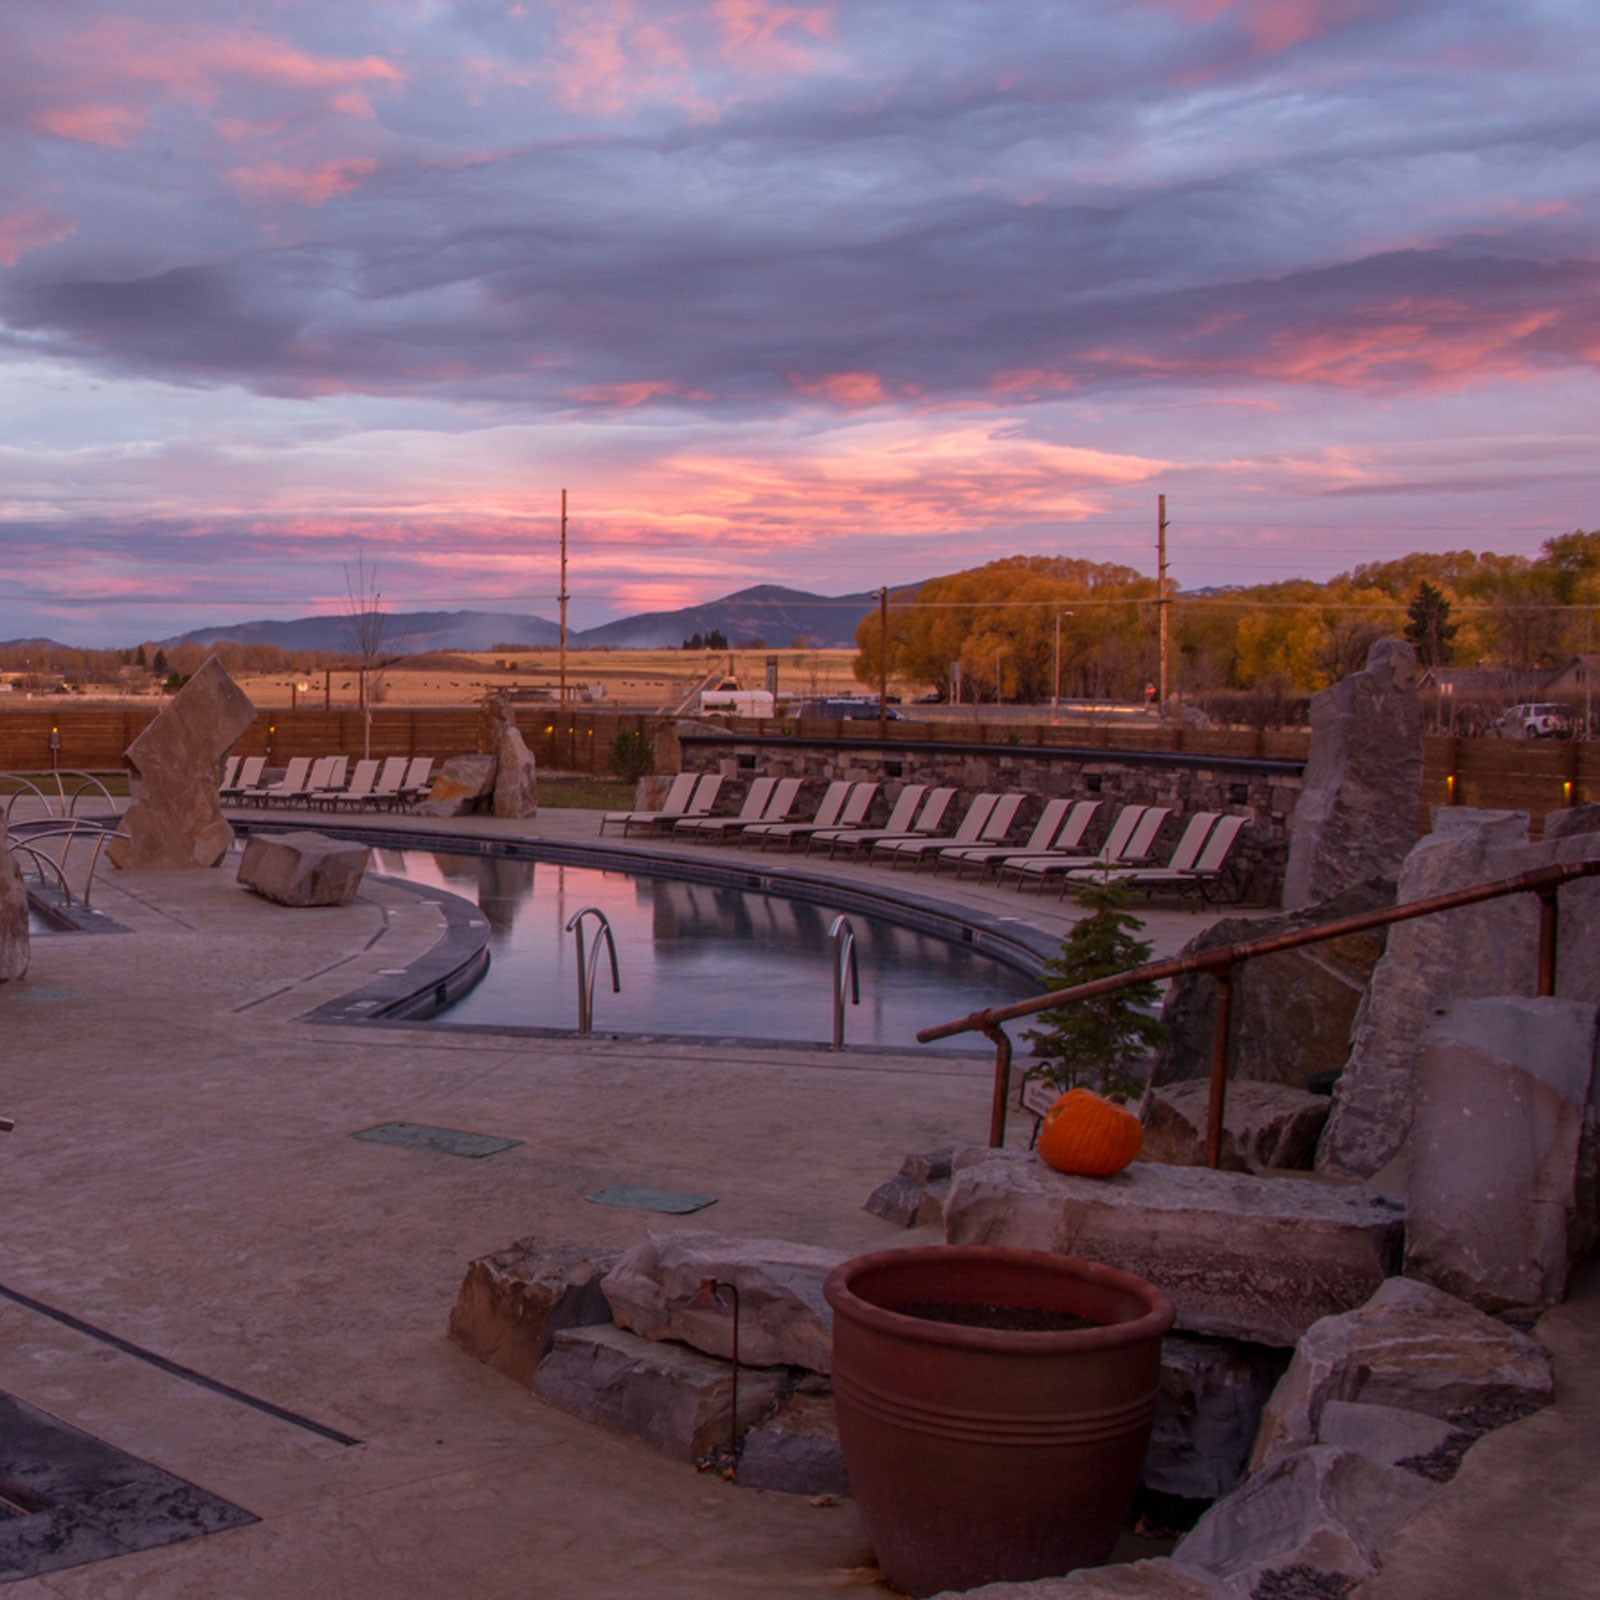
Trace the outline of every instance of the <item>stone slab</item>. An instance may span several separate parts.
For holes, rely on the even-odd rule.
[[[1353,1451],[1382,1466],[1396,1467],[1439,1451],[1457,1432],[1449,1421],[1392,1405],[1362,1403],[1333,1399],[1324,1404],[1317,1428],[1317,1443]]]
[[[493,815],[502,818],[531,818],[538,812],[538,793],[536,759],[519,730],[512,726],[503,732],[495,748],[496,772],[493,794]]]
[[[1223,1170],[1261,1173],[1273,1170],[1309,1170],[1314,1163],[1317,1141],[1329,1113],[1330,1099],[1279,1083],[1233,1081],[1227,1087],[1220,1161]],[[1141,1110],[1144,1138],[1141,1154],[1144,1159],[1171,1165],[1200,1166],[1206,1163],[1209,1081],[1195,1080],[1150,1088]]]
[[[1292,816],[1282,904],[1290,912],[1331,898],[1370,878],[1395,876],[1414,839],[1423,772],[1422,713],[1417,689],[1418,665],[1415,648],[1399,638],[1375,641],[1364,667],[1313,697],[1310,708],[1311,740],[1301,793]]]
[[[414,808],[418,815],[437,817],[455,817],[481,809],[481,802],[493,795],[497,764],[494,754],[470,754],[454,756],[446,760],[435,776],[427,797]]]
[[[1409,1147],[1406,1271],[1487,1311],[1531,1316],[1563,1299],[1572,1270],[1596,1243],[1597,1008],[1589,1003],[1555,998],[1504,997],[1455,1001],[1424,1035],[1417,1071],[1417,1097]]]
[[[1314,1443],[1325,1405],[1333,1399],[1390,1405],[1446,1420],[1455,1412],[1494,1402],[1512,1402],[1534,1408],[1548,1402],[1554,1390],[1550,1362],[1537,1342],[1443,1291],[1411,1279],[1393,1278],[1384,1283],[1368,1303],[1353,1311],[1324,1319],[1306,1333],[1266,1408],[1252,1454],[1252,1472],[1274,1464]]]
[[[664,1453],[686,1461],[697,1460],[729,1441],[732,1366],[676,1344],[643,1338],[609,1325],[557,1331],[550,1351],[534,1373],[532,1390],[541,1400],[584,1419],[632,1435]],[[781,1399],[789,1374],[741,1367],[738,1385],[739,1427],[748,1428]]]
[[[284,834],[251,834],[246,840],[238,868],[237,882],[264,897],[282,905],[298,907],[345,905],[355,899],[371,857],[369,847],[311,832]]]
[[[529,1236],[498,1252],[470,1261],[449,1318],[448,1336],[471,1355],[524,1385],[530,1385],[535,1371],[561,1329],[609,1323],[611,1313],[598,1284],[616,1260],[615,1253],[598,1253],[590,1247]]]
[[[737,1467],[737,1481],[744,1487],[807,1495],[849,1495],[849,1476],[839,1444],[834,1407],[828,1396],[797,1393],[784,1402],[775,1414],[750,1430],[744,1440]]]
[[[124,759],[136,779],[135,796],[119,825],[130,837],[112,839],[106,853],[116,867],[127,870],[210,868],[222,862],[233,842],[233,834],[222,813],[217,789],[222,761],[255,717],[255,709],[215,656],[210,656],[128,748]]]
[[[1179,1330],[1279,1346],[1292,1345],[1319,1318],[1363,1304],[1399,1263],[1403,1217],[1400,1202],[1364,1188],[1136,1162],[1112,1179],[1083,1178],[1053,1172],[1029,1152],[970,1149],[956,1155],[954,1184],[946,1206],[946,1239],[952,1243],[980,1243],[1055,1251],[1122,1267],[1154,1283],[1174,1299]]]
[[[741,1364],[763,1367],[788,1365],[826,1374],[831,1366],[832,1317],[822,1293],[823,1279],[842,1258],[837,1252],[783,1241],[739,1238],[690,1229],[650,1234],[620,1257],[601,1285],[618,1326],[653,1340],[676,1340],[708,1354],[726,1358],[732,1356],[732,1304],[698,1308],[690,1304],[707,1277],[735,1286],[739,1294]]]
[[[931,1153],[908,1155],[897,1175],[872,1192],[863,1208],[869,1212],[902,1227],[916,1227],[942,1222],[944,1200],[948,1194],[953,1172],[953,1151],[948,1147]]]
[[[1325,1584],[1327,1579],[1363,1580],[1377,1569],[1380,1548],[1403,1521],[1425,1505],[1437,1490],[1416,1475],[1378,1465],[1357,1453],[1313,1445],[1256,1474],[1209,1510],[1172,1553],[1178,1566],[1201,1572],[1238,1600],[1274,1594],[1348,1594],[1348,1587]]]
[[[8,849],[8,830],[5,816],[0,813],[0,981],[14,980],[25,975],[30,961],[31,947],[27,893],[20,868]]]
[[[1002,1582],[960,1592],[965,1600],[1221,1600],[1222,1591],[1199,1573],[1185,1570],[1166,1558],[1081,1569],[1063,1577],[1023,1582]],[[933,1600],[956,1600],[957,1591],[947,1591]]]

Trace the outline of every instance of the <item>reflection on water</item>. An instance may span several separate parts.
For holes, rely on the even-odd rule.
[[[490,923],[491,968],[483,983],[449,1010],[448,1022],[575,1028],[577,1011],[576,948],[564,925],[574,912],[591,905],[606,912],[617,942],[623,992],[611,994],[604,961],[595,999],[596,1030],[826,1042],[831,1036],[831,952],[826,937],[837,911],[822,905],[718,886],[500,857],[457,856],[375,849],[374,869],[447,889],[476,901]],[[861,979],[861,1005],[848,1008],[846,1043],[915,1047],[915,1030],[980,1008],[1030,996],[1039,988],[1014,970],[956,944],[852,911]],[[970,1037],[947,1042],[946,1049],[982,1049]]]

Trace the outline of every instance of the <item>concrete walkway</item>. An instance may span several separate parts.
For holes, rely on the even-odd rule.
[[[443,1331],[466,1261],[529,1233],[623,1248],[648,1230],[685,1226],[819,1243],[847,1254],[907,1239],[860,1207],[907,1153],[986,1137],[990,1070],[985,1061],[540,1039],[305,1024],[306,1012],[426,953],[443,927],[439,909],[400,888],[372,883],[351,907],[294,911],[258,900],[224,871],[103,876],[96,902],[128,932],[39,937],[27,978],[0,987],[0,1110],[18,1122],[0,1141],[0,1287],[81,1320],[80,1328],[0,1297],[0,1389],[242,1506],[261,1520],[246,1527],[19,1581],[15,1595],[271,1600],[335,1597],[803,1597],[880,1587],[853,1507],[735,1488],[552,1410],[452,1346]],[[1600,1308],[1591,1297],[1562,1311],[1560,1404],[1479,1447],[1415,1548],[1513,1548],[1525,1524],[1508,1511],[1492,1525],[1471,1490],[1480,1453],[1518,1445],[1528,1493],[1576,1496],[1600,1458],[1591,1393],[1570,1372],[1600,1369]],[[399,1120],[523,1141],[482,1161],[353,1139],[354,1133]],[[590,1204],[583,1196],[618,1183],[716,1194],[715,1207],[683,1220]],[[1374,1600],[1579,1593],[1549,1574],[1539,1589],[1482,1586],[1487,1556],[1439,1587],[1373,1589]],[[1068,914],[943,876],[937,892],[954,905],[1025,915],[1057,933]],[[473,833],[593,841],[597,813],[550,813],[527,825],[473,820]],[[361,1442],[348,1446],[151,1363],[144,1350]],[[1593,1518],[1575,1503],[1564,1512],[1573,1583],[1600,1568]],[[1149,927],[1164,954],[1216,913],[1155,912]],[[1469,1506],[1452,1531],[1449,1506]]]

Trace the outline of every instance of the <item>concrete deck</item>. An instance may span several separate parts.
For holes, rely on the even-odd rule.
[[[18,1123],[0,1142],[0,1286],[361,1442],[351,1447],[250,1407],[9,1299],[0,1298],[0,1388],[250,1510],[256,1524],[17,1582],[16,1596],[262,1597],[709,1597],[882,1591],[853,1507],[731,1487],[546,1407],[447,1342],[445,1322],[466,1262],[529,1232],[622,1248],[649,1230],[684,1226],[800,1240],[854,1252],[908,1239],[860,1207],[909,1151],[985,1139],[990,1067],[977,1060],[529,1039],[305,1024],[304,1013],[426,953],[443,927],[438,908],[390,885],[371,884],[351,907],[292,911],[250,895],[226,871],[103,875],[96,900],[128,933],[38,938],[27,978],[0,987],[0,1109]],[[1587,1594],[1600,1553],[1590,1482],[1600,1454],[1600,1301],[1591,1293],[1553,1315],[1563,1394],[1556,1407],[1480,1445],[1415,1540],[1425,1574],[1410,1582],[1402,1559],[1372,1599]],[[519,1139],[520,1146],[480,1161],[352,1139],[356,1131],[400,1120]],[[1053,902],[901,873],[901,886],[1059,931],[1070,917]],[[582,1197],[616,1182],[716,1194],[716,1206],[684,1219],[592,1205]],[[546,812],[529,824],[472,820],[471,832],[567,841],[596,838],[597,812]],[[1216,913],[1156,911],[1148,924],[1163,954]],[[1563,1525],[1559,1544],[1514,1508],[1536,1496]],[[1424,1580],[1459,1545],[1473,1551],[1437,1586]]]

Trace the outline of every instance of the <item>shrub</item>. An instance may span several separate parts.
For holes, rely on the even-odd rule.
[[[1134,1069],[1168,1031],[1151,1012],[1160,995],[1153,981],[1039,1013],[1040,1026],[1024,1033],[1047,1063],[1037,1071],[1062,1092],[1082,1085],[1107,1095],[1130,1096],[1143,1087]],[[1086,883],[1075,890],[1075,897],[1088,913],[1066,934],[1060,954],[1047,964],[1044,971],[1063,989],[1118,974],[1150,962],[1152,945],[1138,936],[1144,924],[1125,909],[1128,891],[1113,882]]]
[[[608,756],[608,769],[619,779],[634,783],[654,770],[655,761],[652,742],[639,730],[629,730],[618,734],[609,747]]]

